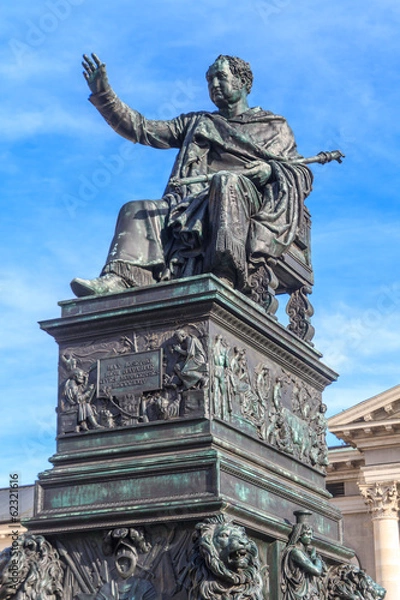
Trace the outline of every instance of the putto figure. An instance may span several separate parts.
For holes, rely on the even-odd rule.
[[[326,162],[339,157],[324,153],[312,159],[304,159],[298,154],[293,134],[285,119],[261,108],[250,108],[248,103],[253,77],[249,64],[236,57],[220,55],[206,73],[210,98],[218,109],[214,112],[197,112],[181,115],[168,121],[149,120],[122,102],[109,85],[105,65],[93,53],[91,58],[84,55],[84,75],[91,91],[90,100],[113,129],[128,140],[161,149],[179,148],[170,179],[161,200],[145,200],[129,202],[121,209],[107,259],[100,277],[89,280],[77,278],[71,282],[72,289],[77,296],[116,292],[132,287],[204,273],[212,273],[242,292],[249,293],[250,283],[249,274],[260,265],[280,257],[290,246],[298,233],[302,218],[304,200],[311,190],[312,176],[305,162]]]

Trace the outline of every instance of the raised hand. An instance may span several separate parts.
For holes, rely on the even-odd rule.
[[[105,91],[110,88],[106,70],[106,65],[100,61],[96,54],[92,53],[91,55],[92,59],[84,53],[82,65],[85,70],[84,70],[83,74],[92,93],[94,94]]]

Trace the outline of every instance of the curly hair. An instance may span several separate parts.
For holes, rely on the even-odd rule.
[[[224,60],[228,62],[231,73],[238,79],[242,82],[245,87],[248,94],[250,93],[252,87],[253,79],[253,74],[249,63],[238,57],[228,55],[224,55],[220,54],[216,59],[213,64],[220,60]],[[210,70],[213,65],[211,65],[207,71],[206,78],[208,79]]]
[[[326,588],[328,593],[327,600],[334,600],[340,596],[340,598],[362,598],[366,600],[382,600],[385,596],[386,590],[375,581],[361,569],[351,564],[342,564],[330,568],[327,577],[327,584]]]
[[[116,553],[120,545],[122,545],[130,549],[133,553],[137,554],[139,552],[146,553],[151,549],[151,545],[145,540],[144,531],[140,528],[138,529],[122,527],[109,530],[103,539],[102,548],[103,552],[106,556],[110,556]]]
[[[262,600],[262,583],[257,546],[253,541],[249,540],[243,528],[234,525],[224,519],[214,517],[197,524],[193,538],[194,544],[190,559],[189,571],[191,580],[190,600],[214,600],[218,598],[226,600],[230,599],[241,600]],[[248,560],[247,568],[233,571],[222,559],[221,552],[215,544],[214,540],[220,529],[225,527],[229,524],[233,537],[239,536],[245,546]]]
[[[5,549],[0,556],[0,597],[6,600],[50,600],[60,600],[64,597],[63,582],[64,569],[58,553],[46,539],[40,535],[24,534],[19,537],[16,547]],[[14,578],[17,571],[18,577]]]

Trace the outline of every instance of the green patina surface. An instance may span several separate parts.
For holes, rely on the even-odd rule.
[[[134,477],[127,479],[112,479],[97,481],[91,481],[49,489],[45,495],[44,509],[70,508],[99,504],[137,502],[147,499],[153,501],[164,498],[184,497],[188,495],[194,495],[212,491],[212,478],[210,469],[200,469],[180,473],[154,474],[147,477]]]
[[[285,497],[281,490],[270,491],[249,482],[244,481],[229,474],[222,479],[221,487],[225,495],[230,498],[236,504],[238,500],[246,504],[251,505],[258,511],[265,513],[265,515],[272,515],[276,518],[287,519],[305,500],[299,497],[298,501]],[[319,534],[339,542],[339,527],[337,522],[325,515],[314,513],[314,525]]]
[[[161,422],[139,424],[134,429],[128,430],[126,429],[103,431],[99,433],[95,430],[84,435],[80,435],[64,437],[60,437],[58,441],[58,449],[60,454],[70,451],[74,451],[105,448],[108,454],[114,447],[116,452],[120,452],[121,448],[130,446],[133,452],[141,444],[147,444],[150,448],[154,444],[171,441],[175,446],[187,443],[187,439],[192,439],[196,436],[209,433],[210,428],[209,421],[192,421],[182,420],[171,423]]]

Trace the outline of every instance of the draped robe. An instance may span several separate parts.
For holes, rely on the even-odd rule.
[[[111,90],[90,96],[91,101],[114,130],[130,141],[162,149],[179,148],[168,184],[161,200],[145,200],[129,202],[121,209],[103,274],[111,271],[122,276],[132,285],[142,285],[153,282],[167,273],[170,278],[210,272],[228,279],[239,289],[245,289],[249,264],[281,256],[294,240],[301,221],[304,200],[311,190],[312,174],[306,166],[290,162],[299,158],[293,134],[284,118],[257,107],[229,119],[218,113],[199,112],[184,114],[170,120],[149,120],[122,102]],[[245,174],[247,166],[255,161],[264,161],[271,166],[272,174],[265,186],[257,187]],[[213,175],[210,181],[173,186],[170,179]]]

